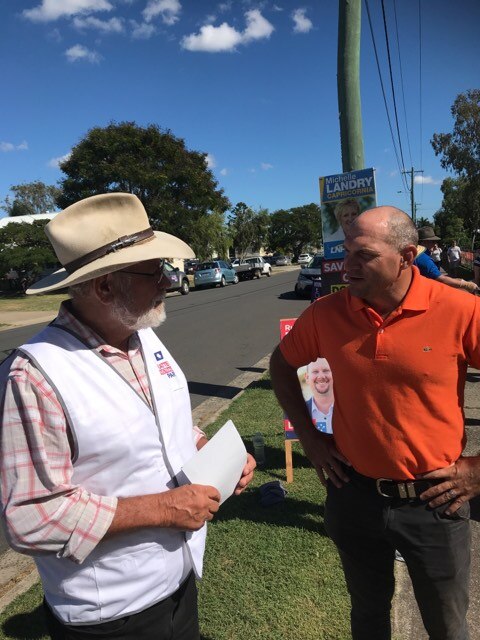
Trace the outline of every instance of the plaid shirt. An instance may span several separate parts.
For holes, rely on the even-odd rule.
[[[13,360],[5,391],[0,436],[0,492],[10,544],[19,552],[37,555],[47,552],[81,563],[104,536],[110,526],[116,510],[118,498],[96,495],[72,483],[72,441],[63,409],[54,391],[42,374],[27,357],[20,355]],[[67,328],[104,359],[152,406],[151,396],[138,336],[131,335],[127,354],[105,343],[99,336],[72,315],[69,303],[64,302],[53,324]],[[194,427],[196,442],[205,434]]]

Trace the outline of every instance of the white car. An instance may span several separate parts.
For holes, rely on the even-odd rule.
[[[298,260],[298,264],[301,265],[301,264],[305,265],[309,263],[312,258],[313,257],[309,254],[307,253],[303,253],[299,255]]]

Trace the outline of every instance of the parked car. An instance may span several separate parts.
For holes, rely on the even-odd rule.
[[[265,275],[270,278],[271,272],[271,265],[264,258],[259,256],[260,257],[256,257],[246,258],[246,262],[253,266],[255,269],[255,276],[260,278],[260,275]]]
[[[300,265],[302,264],[307,265],[310,261],[312,258],[312,256],[308,253],[303,253],[299,255],[298,260],[298,264]]]
[[[291,264],[291,260],[288,256],[282,255],[276,257],[276,266],[286,266]]]
[[[295,288],[295,294],[299,297],[307,297],[311,296],[313,280],[321,280],[321,276],[322,272],[321,269],[324,258],[320,255],[315,255],[308,265],[300,270]]]
[[[166,290],[169,292],[179,291],[183,295],[188,294],[190,289],[189,281],[187,275],[183,271],[167,262],[165,262],[164,269],[171,283],[170,287]]]
[[[192,260],[188,260],[184,261],[184,268],[186,273],[189,274],[193,274],[196,269],[197,269],[200,262],[200,260],[198,259],[190,259]]]
[[[229,264],[222,260],[214,260],[200,263],[194,274],[194,280],[195,288],[199,289],[205,286],[216,286],[217,284],[223,287],[228,283],[237,284],[239,280],[237,273]]]

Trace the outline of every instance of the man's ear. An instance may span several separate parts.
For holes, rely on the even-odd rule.
[[[418,253],[416,245],[409,245],[401,251],[401,267],[406,268],[411,267]]]
[[[114,296],[113,284],[112,279],[112,274],[106,274],[94,279],[92,284],[93,292],[99,301],[104,304],[109,304],[113,300]]]

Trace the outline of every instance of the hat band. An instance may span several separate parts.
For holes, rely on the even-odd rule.
[[[154,232],[150,226],[149,228],[131,235],[122,236],[117,240],[92,251],[83,256],[64,265],[63,265],[65,269],[70,275],[82,267],[94,261],[107,255],[154,237]]]

